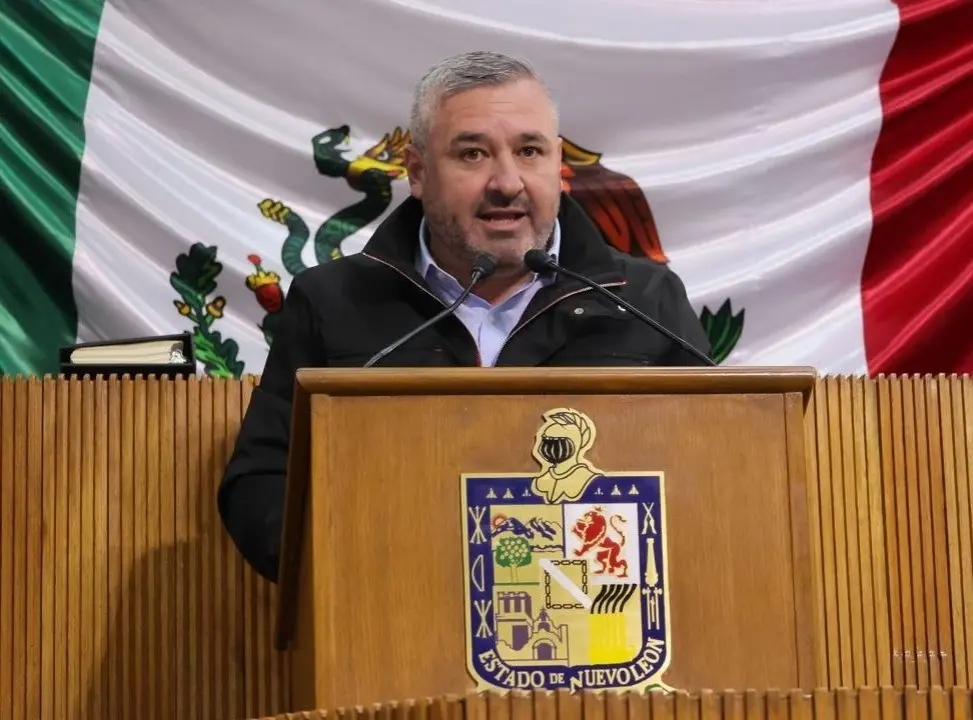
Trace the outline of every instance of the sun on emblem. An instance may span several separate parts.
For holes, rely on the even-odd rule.
[[[537,474],[465,474],[461,476],[464,525],[465,598],[468,669],[480,689],[601,689],[640,690],[665,686],[661,678],[671,659],[666,564],[664,480],[663,472],[604,472],[586,458],[596,439],[596,426],[586,414],[572,408],[557,408],[546,412],[535,436],[532,454],[541,467]]]

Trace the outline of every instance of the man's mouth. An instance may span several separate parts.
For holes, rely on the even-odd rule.
[[[489,210],[479,214],[478,217],[492,227],[502,228],[515,226],[527,217],[527,212],[516,210]]]

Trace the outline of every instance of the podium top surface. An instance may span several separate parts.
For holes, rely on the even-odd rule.
[[[336,396],[510,394],[522,395],[555,393],[560,394],[716,394],[800,392],[807,403],[817,376],[814,367],[792,367],[660,368],[642,367],[573,367],[569,368],[503,367],[470,368],[466,367],[431,368],[304,368],[297,372],[297,384],[304,393]]]

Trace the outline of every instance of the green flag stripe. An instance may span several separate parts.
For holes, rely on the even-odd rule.
[[[57,372],[57,348],[76,339],[77,315],[72,288],[72,266],[75,242],[76,209],[84,139],[84,117],[97,34],[105,0],[45,0],[45,2],[9,2],[0,20],[0,81],[2,85],[2,134],[0,164],[3,221],[0,230],[0,374]]]

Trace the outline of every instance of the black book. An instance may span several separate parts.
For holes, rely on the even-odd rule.
[[[60,373],[65,376],[130,375],[169,377],[194,375],[196,371],[196,360],[192,332],[81,343],[62,347],[59,354]]]

